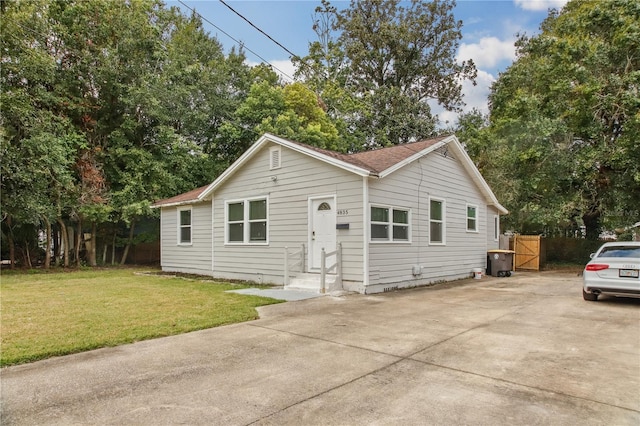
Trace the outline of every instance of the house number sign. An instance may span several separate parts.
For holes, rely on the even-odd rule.
[[[348,216],[349,212],[348,209],[338,209],[337,211],[337,215],[340,216]]]

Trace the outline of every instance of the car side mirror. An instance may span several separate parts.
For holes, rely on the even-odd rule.
[[[593,259],[595,255],[595,253],[592,253],[589,255],[590,259]]]

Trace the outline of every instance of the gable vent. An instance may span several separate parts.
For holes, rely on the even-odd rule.
[[[445,146],[439,148],[437,151],[440,155],[446,158],[454,160],[457,159],[452,155],[451,151],[448,146],[445,145]]]
[[[281,166],[281,154],[280,147],[274,147],[270,148],[270,168],[271,170],[280,168]]]

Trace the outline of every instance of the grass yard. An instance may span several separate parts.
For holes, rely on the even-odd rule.
[[[69,272],[39,273],[3,273],[0,282],[0,306],[1,310],[0,333],[0,365],[5,366],[104,347],[251,320],[258,317],[256,307],[280,302],[274,299],[229,293],[225,290],[249,287],[244,285],[152,275],[141,275],[142,270],[126,269],[104,269]]]

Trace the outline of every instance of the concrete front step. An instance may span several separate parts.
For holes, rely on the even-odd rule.
[[[301,273],[296,276],[291,278],[289,285],[284,287],[285,290],[292,290],[307,291],[317,293],[321,293],[321,282],[319,273]],[[325,293],[336,289],[336,284],[337,276],[328,274],[327,273],[325,281]]]

